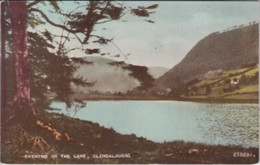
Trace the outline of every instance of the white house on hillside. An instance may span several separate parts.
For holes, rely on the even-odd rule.
[[[239,80],[236,78],[234,78],[230,83],[230,84],[232,88],[237,87]]]

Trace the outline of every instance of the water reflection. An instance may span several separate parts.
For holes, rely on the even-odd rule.
[[[226,104],[222,105],[218,104],[209,104],[201,107],[201,108],[205,109],[205,114],[199,117],[198,118],[198,126],[200,129],[200,133],[209,140],[210,143],[233,144],[234,145],[239,144],[245,146],[258,146],[258,110],[257,112],[258,106],[256,105],[246,105]]]

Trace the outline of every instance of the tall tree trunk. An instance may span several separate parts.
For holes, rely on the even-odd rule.
[[[27,37],[27,12],[26,1],[9,1],[9,4],[11,16],[12,31],[13,39],[13,46],[14,44],[13,51],[14,62],[15,78],[15,94],[13,102],[20,107],[19,109],[23,111],[19,113],[24,117],[24,118],[29,117],[29,118],[34,117],[35,113],[31,100],[30,92],[29,75],[29,62],[28,58]]]
[[[6,68],[5,62],[6,64],[5,53],[5,32],[6,28],[5,23],[6,25],[5,14],[5,3],[7,2],[2,2],[1,7],[1,108],[5,108],[6,106],[6,70],[5,66]]]

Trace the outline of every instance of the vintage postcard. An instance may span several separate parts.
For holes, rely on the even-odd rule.
[[[259,86],[259,1],[40,1],[36,1],[1,1],[1,163],[6,164],[205,164],[256,164],[259,160],[259,114],[258,110]]]

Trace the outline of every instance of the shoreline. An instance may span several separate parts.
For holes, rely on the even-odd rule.
[[[145,97],[131,96],[91,96],[89,97],[83,97],[80,99],[87,101],[173,101],[190,102],[209,103],[235,103],[248,104],[259,104],[259,100],[258,98],[254,99],[247,99],[229,98],[188,98],[184,98],[184,97],[177,99],[175,99],[167,97],[163,97],[149,96]]]
[[[228,103],[235,104],[233,103],[242,104],[259,104],[259,99],[231,99],[215,98],[185,98],[181,100],[184,101],[196,102],[203,103],[221,103],[228,104]]]

